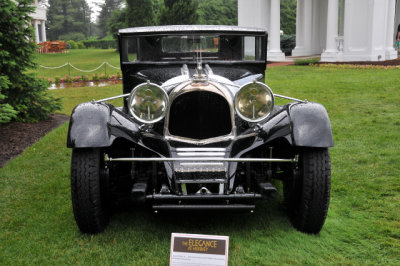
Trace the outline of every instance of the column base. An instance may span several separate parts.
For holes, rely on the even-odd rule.
[[[393,60],[398,58],[398,52],[393,48],[389,50],[386,50],[386,58],[384,59],[389,60]]]
[[[278,62],[285,61],[285,54],[283,52],[279,51],[267,51],[267,61]]]
[[[309,49],[306,49],[301,47],[299,48],[300,47],[295,47],[292,51],[292,56],[307,56],[314,55],[317,54]]]
[[[321,62],[335,62],[340,60],[339,52],[333,51],[329,51],[331,52],[323,52],[321,55]]]

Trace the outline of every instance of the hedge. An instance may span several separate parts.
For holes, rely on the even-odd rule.
[[[82,42],[84,44],[86,48],[92,48],[109,49],[117,49],[117,42],[116,44],[115,40],[86,40]]]

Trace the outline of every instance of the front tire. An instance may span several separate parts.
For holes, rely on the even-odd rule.
[[[106,203],[107,202],[105,193],[107,184],[103,183],[101,177],[101,171],[104,167],[103,159],[101,157],[100,149],[73,149],[71,163],[71,194],[74,216],[77,224],[81,232],[91,234],[95,234],[103,231],[107,225],[109,220],[109,216],[107,212]]]
[[[293,176],[284,182],[284,191],[289,217],[294,227],[300,231],[307,233],[311,233],[315,234],[319,233],[323,226],[327,215],[330,197],[331,169],[330,157],[328,148],[304,148],[299,153],[299,159],[298,168],[294,170]]]

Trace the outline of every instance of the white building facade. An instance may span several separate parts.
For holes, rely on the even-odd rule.
[[[45,22],[47,19],[46,13],[46,9],[38,5],[38,0],[35,0],[34,4],[35,6],[35,12],[30,15],[32,19],[32,24],[35,30],[35,39],[36,43],[46,42],[46,35]]]
[[[400,0],[297,0],[296,31],[296,47],[292,52],[292,56],[300,56],[321,55],[321,61],[327,62],[354,61],[377,61],[397,59],[397,51],[393,48],[397,31],[397,27],[400,23]],[[280,37],[279,33],[280,25],[280,0],[238,0],[238,21],[240,26],[252,26],[265,28],[269,31],[268,56],[268,61],[280,61],[285,58],[280,50]]]

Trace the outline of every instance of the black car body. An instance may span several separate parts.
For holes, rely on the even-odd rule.
[[[124,29],[119,31],[119,45],[123,83],[123,95],[97,101],[79,104],[72,112],[68,135],[67,146],[73,149],[71,169],[71,187],[74,212],[77,223],[82,232],[95,233],[102,231],[107,224],[110,206],[120,199],[129,199],[138,204],[149,204],[153,210],[190,209],[194,210],[225,209],[251,210],[255,208],[254,202],[259,199],[272,199],[276,191],[270,180],[283,180],[286,205],[293,225],[301,231],[317,234],[323,226],[329,204],[330,176],[329,147],[333,146],[331,126],[327,112],[321,104],[275,94],[264,83],[266,56],[267,34],[265,30],[232,26],[161,26]],[[124,99],[123,107],[116,107],[106,102],[119,96]],[[277,97],[289,100],[286,105],[275,105],[273,100]]]

